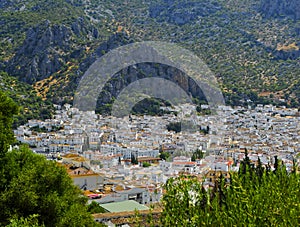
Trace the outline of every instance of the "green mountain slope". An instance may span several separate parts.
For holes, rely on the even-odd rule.
[[[26,123],[30,119],[34,118],[38,119],[45,119],[50,118],[54,110],[52,106],[50,101],[44,101],[39,97],[37,95],[33,88],[29,85],[23,82],[18,81],[15,77],[10,76],[4,72],[0,72],[0,85],[1,89],[5,94],[11,98],[18,104],[19,108],[19,114],[15,117],[14,126]]]
[[[291,5],[298,4],[298,0],[289,0],[289,4],[282,4],[278,1],[233,0],[187,1],[153,0],[144,2],[139,0],[125,1],[118,0],[112,1],[107,0],[29,1],[3,0],[0,5],[1,18],[0,39],[0,68],[22,81],[32,84],[40,97],[57,103],[70,102],[80,79],[84,72],[98,57],[119,46],[138,41],[159,41],[174,42],[181,46],[194,52],[207,64],[217,77],[228,103],[236,105],[247,104],[247,99],[257,103],[271,103],[298,106],[300,101],[299,87],[300,63],[300,23],[297,9]],[[126,73],[130,81],[134,81],[135,76],[132,67],[124,70],[114,77],[114,81],[110,81],[106,87],[112,87],[102,94],[98,102],[100,107],[111,102],[121,89],[129,84],[121,78]],[[152,65],[150,71],[148,64],[139,66],[145,77],[158,67],[165,71],[165,66]]]

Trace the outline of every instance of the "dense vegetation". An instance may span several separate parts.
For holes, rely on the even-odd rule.
[[[9,152],[9,145],[14,144],[14,137],[11,128],[14,114],[17,114],[18,109],[16,104],[9,98],[0,92],[0,191],[0,226],[10,226],[95,226],[97,225],[87,211],[86,198],[81,195],[80,189],[75,186],[63,167],[58,166],[56,162],[48,161],[45,157],[33,153],[25,144],[18,149]]]
[[[19,107],[19,114],[14,116],[14,127],[21,124],[25,124],[30,119],[47,119],[51,118],[52,112],[53,114],[54,109],[50,101],[46,101],[39,97],[31,86],[23,82],[18,81],[16,78],[10,76],[6,73],[0,71],[0,83],[1,91],[7,96],[14,100]]]
[[[0,94],[0,129],[1,177],[1,224],[5,225],[12,219],[11,226],[48,224],[42,213],[44,209],[38,209],[44,199],[45,204],[52,204],[53,211],[57,216],[55,220],[57,225],[67,222],[67,217],[72,217],[77,206],[81,207],[83,202],[74,188],[66,186],[66,191],[48,190],[52,193],[49,197],[38,193],[41,189],[37,180],[46,181],[47,172],[62,173],[60,168],[29,152],[24,146],[19,151],[7,152],[8,146],[14,142],[11,130],[12,118],[18,108],[6,96],[12,97],[19,106],[21,115],[15,116],[21,124],[32,118],[48,118],[51,114],[49,107],[51,102],[60,103],[71,102],[75,90],[81,77],[89,66],[99,57],[117,47],[131,42],[148,40],[174,42],[192,51],[203,59],[217,77],[228,104],[237,105],[251,105],[257,103],[283,105],[298,107],[300,102],[300,65],[299,58],[300,26],[297,0],[291,0],[287,6],[279,1],[255,0],[172,1],[164,0],[141,1],[77,0],[26,1],[8,0],[0,0],[0,70],[7,72],[0,74],[0,88],[6,95]],[[170,180],[165,188],[170,192],[164,197],[166,208],[163,215],[166,225],[181,223],[185,225],[233,225],[237,223],[251,225],[299,225],[299,194],[296,190],[299,185],[299,176],[295,174],[287,174],[282,167],[275,172],[248,167],[246,172],[232,175],[230,186],[224,189],[221,180],[212,197],[202,190],[202,185],[193,180]],[[190,204],[188,200],[182,200],[176,193],[180,192],[187,197],[190,193],[190,186],[196,190],[201,200],[200,204]],[[15,195],[22,199],[20,192],[24,192],[28,209],[23,211],[14,196]],[[147,109],[148,113],[160,113],[158,102],[147,102],[153,109]],[[58,200],[65,193],[65,199],[71,192],[75,194],[68,201]],[[135,110],[144,109],[144,103],[140,103]],[[57,183],[59,176],[53,175],[52,181]],[[109,101],[107,105],[101,106],[104,110],[110,109]],[[109,86],[113,94],[117,86]],[[172,219],[175,211],[179,213],[176,219]],[[69,180],[65,180],[61,184],[69,185]],[[75,221],[86,215],[73,217]],[[30,82],[32,86],[17,81]],[[25,184],[24,188],[20,187],[20,182]],[[67,214],[62,208],[69,208]],[[32,178],[30,174],[41,177]],[[186,204],[178,208],[177,204]],[[107,95],[113,100],[114,95]],[[111,82],[107,85],[119,84]],[[173,125],[176,130],[180,127]]]
[[[170,122],[167,126],[167,130],[169,131],[173,131],[177,133],[181,132],[181,122]]]
[[[102,208],[98,202],[93,201],[88,205],[88,209],[87,209],[89,213],[93,214],[100,213],[105,213],[107,212],[103,207]]]
[[[15,141],[13,132],[12,131],[13,116],[18,113],[18,108],[16,104],[2,92],[0,92],[0,158],[2,158],[6,153],[9,148],[10,145]]]
[[[171,112],[163,110],[162,111],[161,106],[171,106],[169,103],[163,100],[152,98],[147,98],[143,100],[135,105],[132,110],[131,113],[136,115],[141,114],[143,114],[161,116],[164,114],[167,114]]]
[[[202,159],[204,156],[204,152],[202,150],[198,149],[194,152],[193,153],[191,159],[191,161],[195,161],[197,159]]]
[[[263,167],[259,161],[256,167],[250,163],[249,159],[247,155],[241,165],[240,173],[232,173],[228,182],[222,175],[217,179],[213,188],[207,191],[203,187],[201,180],[192,177],[184,176],[177,178],[169,179],[165,186],[166,193],[163,197],[163,203],[164,207],[161,219],[161,226],[255,226],[299,226],[300,222],[300,206],[299,202],[300,194],[299,190],[300,182],[300,175],[296,173],[296,168],[289,174],[283,165],[276,159],[273,172],[269,166]]]
[[[38,1],[34,0],[26,1],[5,0],[0,3],[1,20],[0,37],[0,68],[23,81],[32,83],[39,96],[52,102],[60,103],[71,102],[75,90],[81,77],[91,64],[110,50],[128,43],[147,40],[173,42],[192,51],[202,59],[215,74],[218,79],[228,104],[237,105],[244,105],[260,103],[272,103],[277,105],[298,106],[300,97],[299,88],[299,56],[300,26],[298,16],[298,11],[290,9],[296,1],[292,0],[290,4],[280,4],[279,1],[231,0],[191,1],[187,2],[179,1],[155,0],[143,2],[138,0],[126,1],[93,0],[89,1],[80,0],[64,1]],[[108,98],[115,99],[114,92],[121,89],[124,84],[120,82],[109,82],[110,88]],[[98,109],[100,111],[109,109],[109,104]],[[158,111],[155,106],[149,113]]]

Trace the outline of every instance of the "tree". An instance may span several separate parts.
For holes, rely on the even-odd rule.
[[[13,116],[18,113],[18,106],[9,98],[3,93],[0,90],[0,159],[6,153],[10,145],[15,142],[14,135],[11,128],[12,126],[13,120]]]
[[[38,222],[38,215],[32,215],[27,218],[20,217],[22,218],[18,219],[12,219],[10,220],[10,224],[6,226],[9,227],[39,227],[39,226],[42,227],[42,226],[44,227],[44,225],[39,225]]]
[[[147,162],[143,162],[142,165],[144,168],[151,166],[151,164]]]
[[[52,111],[46,108],[42,108],[40,114],[41,118],[44,119],[50,119],[52,115]]]
[[[191,158],[191,161],[194,161],[192,162],[196,161],[196,156],[194,152]]]
[[[248,155],[248,151],[249,150],[245,149],[245,156],[243,161],[241,162],[239,170],[239,173],[244,175],[245,173],[246,175],[247,170],[250,170],[251,168],[251,163]]]
[[[74,185],[71,179],[63,167],[58,166],[56,162],[48,161],[43,156],[35,154],[25,146],[21,146],[20,150],[15,150],[11,152],[7,152],[2,161],[6,164],[1,167],[0,192],[0,225],[4,225],[8,224],[11,218],[16,219],[29,218],[33,215],[37,215],[38,223],[47,226],[92,226],[96,225],[86,208],[86,198],[82,196],[80,189]]]
[[[166,191],[163,197],[162,202],[164,208],[161,217],[161,226],[195,226],[195,219],[198,213],[202,211],[204,207],[201,207],[204,205],[200,202],[206,201],[207,194],[205,190],[202,190],[202,184],[196,178],[181,176],[178,178],[169,178],[164,187]],[[207,205],[205,202],[205,206]]]
[[[161,152],[159,156],[161,159],[166,160],[170,157],[170,153],[166,152]]]
[[[278,169],[278,156],[274,156],[275,161],[274,164],[274,172],[276,173]]]
[[[171,122],[166,126],[168,131],[173,131],[177,133],[181,132],[181,122]]]
[[[261,166],[253,167],[246,164],[245,172],[235,173],[231,173],[230,180],[230,184],[226,184],[222,175],[216,182],[213,188],[207,191],[203,190],[203,183],[197,179],[187,176],[183,176],[169,179],[164,187],[166,191],[163,197],[162,202],[164,207],[161,217],[161,226],[265,226],[300,226],[300,206],[299,202],[300,194],[299,190],[300,184],[300,175],[293,172],[288,173],[282,164],[278,163],[278,168],[276,172],[266,170]],[[244,163],[250,163],[246,154]]]
[[[262,177],[264,172],[264,167],[263,167],[260,159],[258,156],[258,163],[256,169],[256,174],[260,177]]]
[[[88,206],[88,207],[87,211],[92,214],[99,213],[106,213],[106,211],[102,206],[101,208],[100,204],[94,201],[92,201]]]
[[[36,154],[29,150],[28,146],[22,145],[19,150],[14,150],[8,153],[8,146],[14,142],[13,132],[11,128],[13,119],[13,115],[17,113],[18,107],[13,101],[0,92],[0,177],[0,226],[63,226],[96,226],[97,224],[87,211],[86,203],[87,199],[83,197],[79,188],[75,186],[63,167],[58,166],[56,162],[48,161],[45,157]]]
[[[136,158],[134,154],[131,154],[131,163],[134,165],[138,164],[138,160]]]
[[[204,156],[204,152],[202,150],[198,149],[194,152],[193,151],[192,160],[193,161],[195,161],[197,159],[202,159]]]

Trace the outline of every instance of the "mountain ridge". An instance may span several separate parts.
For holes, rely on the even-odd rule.
[[[300,28],[298,17],[291,18],[289,7],[292,3],[288,5],[279,6],[280,16],[276,13],[266,9],[268,4],[274,4],[272,9],[277,7],[278,0],[273,3],[267,0],[259,2],[252,0],[243,1],[237,0],[191,1],[187,2],[183,1],[155,0],[149,2],[94,0],[88,2],[79,0],[73,1],[38,1],[5,1],[0,4],[1,14],[5,16],[0,21],[6,25],[1,31],[0,35],[1,43],[0,68],[23,81],[33,84],[39,95],[55,103],[72,102],[72,97],[81,77],[85,71],[95,60],[114,48],[134,42],[145,40],[172,42],[190,50],[202,58],[216,75],[228,104],[239,105],[248,105],[247,100],[251,100],[255,103],[272,103],[279,105],[298,106],[300,101],[299,86],[299,50],[278,47],[287,47],[294,43],[295,47],[300,47]],[[110,94],[99,98],[99,105],[105,105],[103,101],[116,96],[121,87],[113,87],[117,84],[128,85],[121,80],[117,83],[112,81],[107,85],[113,88]],[[152,73],[154,69],[144,71],[146,66],[141,65],[145,75]],[[125,69],[117,75],[125,74],[133,71]],[[60,18],[59,15],[67,9],[68,13]],[[52,15],[47,15],[46,9],[51,9]],[[130,81],[135,75],[127,75]],[[290,0],[295,4],[299,0]],[[20,16],[17,20],[15,14]]]

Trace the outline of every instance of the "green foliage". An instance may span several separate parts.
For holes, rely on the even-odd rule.
[[[167,130],[169,131],[173,131],[177,133],[181,132],[181,122],[170,122],[167,126]]]
[[[128,32],[131,40],[156,40],[176,43],[192,51],[205,62],[216,76],[222,87],[227,104],[235,105],[272,104],[298,107],[300,98],[299,87],[299,80],[297,76],[300,72],[299,59],[292,57],[298,55],[299,51],[280,51],[276,50],[278,44],[291,43],[299,43],[299,24],[289,19],[279,20],[273,20],[259,16],[260,1],[248,0],[212,1],[218,5],[218,10],[211,12],[211,2],[206,2],[202,13],[206,16],[200,16],[197,20],[193,17],[186,16],[186,23],[179,25],[173,22],[182,19],[180,13],[195,15],[194,1],[190,4],[168,1],[154,0],[150,3],[136,0],[128,1],[117,0],[113,2],[99,0],[83,1],[79,0],[65,1],[45,1],[28,0],[30,1],[9,1],[8,6],[0,9],[1,17],[0,40],[0,68],[7,71],[6,62],[16,56],[22,47],[26,32],[47,20],[53,25],[63,25],[70,28],[79,17],[84,18],[84,29],[85,35],[71,35],[69,43],[70,50],[61,51],[61,46],[53,46],[63,63],[61,69],[52,75],[59,82],[52,85],[46,95],[49,100],[57,103],[70,102],[78,83],[81,69],[80,62],[87,67],[97,51],[100,56],[110,50],[105,48],[96,49],[110,36],[114,34],[120,24]],[[162,114],[156,101],[147,103],[148,108],[144,108],[142,103],[135,113]],[[112,103],[98,107],[98,113],[108,113]],[[89,38],[93,32],[92,27],[96,27],[100,33],[98,39],[93,40]],[[123,44],[111,42],[103,45],[114,47]],[[266,98],[259,95],[264,91],[271,92]],[[178,83],[186,87],[186,83],[179,77]],[[115,87],[109,96],[113,97],[116,90],[121,90]],[[282,53],[292,56],[287,59],[281,57]],[[20,78],[24,78],[25,71],[20,71]],[[10,67],[18,68],[18,64],[14,62]],[[279,99],[286,95],[286,100],[282,103]],[[27,117],[20,117],[22,122],[27,121]],[[31,56],[27,62],[32,62],[35,56]],[[81,54],[73,55],[77,50]],[[190,87],[189,92],[195,88]],[[41,27],[43,33],[45,28]],[[72,65],[67,65],[68,61]],[[25,101],[30,103],[30,99]]]
[[[134,154],[131,154],[131,164],[135,165],[138,164],[138,161]]]
[[[66,23],[70,22],[80,15],[82,14],[82,9],[73,6],[65,1],[58,0],[44,1],[46,0],[41,1],[29,0],[29,1],[17,3],[16,1],[13,1],[12,7],[6,7],[0,10],[2,18],[5,24],[1,29],[2,33],[0,34],[4,36],[9,36],[18,37],[14,44],[20,44],[22,40],[22,32],[34,25],[40,22],[45,20],[49,20],[55,23]],[[25,10],[15,10],[17,9],[23,7],[21,6],[26,6]]]
[[[102,206],[101,208],[100,204],[94,201],[92,201],[88,206],[87,211],[92,214],[99,213],[106,213],[106,211]]]
[[[194,152],[193,153],[191,159],[191,161],[195,161],[197,159],[202,159],[204,156],[204,152],[202,150],[198,149]]]
[[[196,161],[196,158],[194,152],[191,158],[191,161]]]
[[[101,165],[101,161],[99,160],[92,160],[89,162],[93,165]]]
[[[45,226],[94,226],[95,224],[93,220],[86,210],[86,199],[81,195],[81,191],[75,186],[64,168],[59,166],[54,162],[48,161],[42,156],[35,154],[25,146],[21,146],[20,150],[16,150],[7,153],[1,160],[2,165],[0,169],[2,178],[0,180],[0,221],[1,225],[8,224],[11,219],[15,219],[18,223],[30,218],[33,215],[37,215],[39,225],[45,224]]]
[[[40,128],[39,126],[33,126],[35,127],[31,127],[30,130],[36,132],[40,132],[38,133],[44,132],[45,133],[49,131],[45,128],[47,127],[44,127],[44,126]]]
[[[165,186],[166,194],[164,194],[162,202],[164,207],[163,212],[161,218],[161,225],[164,226],[195,226],[195,225],[199,219],[199,214],[204,213],[204,209],[203,204],[205,204],[206,206],[207,194],[202,188],[201,183],[197,181],[197,179],[189,177],[180,177],[176,179],[172,178],[168,180]]]
[[[143,162],[142,165],[142,166],[146,168],[146,167],[150,167],[151,165],[151,164],[147,162]]]
[[[13,121],[13,116],[18,113],[18,108],[16,104],[2,92],[0,90],[0,159],[7,151],[10,145],[15,141],[14,136],[14,135],[11,129]]]
[[[247,157],[242,164],[247,166],[245,172],[232,173],[229,186],[225,183],[225,179],[221,176],[216,182],[214,188],[207,191],[204,190],[200,181],[195,178],[187,177],[183,176],[175,179],[169,179],[165,186],[166,193],[162,200],[164,207],[161,219],[162,226],[265,226],[299,226],[300,222],[300,206],[299,202],[300,194],[299,190],[300,184],[300,175],[295,173],[287,173],[284,166],[278,164],[277,170],[273,172],[268,169],[264,169],[259,163],[257,167],[248,166]]]
[[[208,134],[209,132],[209,126],[203,129],[200,129],[199,125],[196,125],[191,121],[184,120],[180,122],[171,122],[166,126],[168,131],[173,131],[177,133],[181,132],[182,128],[188,130],[188,129],[196,131],[197,130],[201,130],[199,131],[205,134]]]
[[[159,156],[162,160],[166,160],[170,157],[170,153],[166,152],[161,152]]]
[[[44,227],[44,225],[39,225],[38,222],[38,215],[31,215],[27,218],[24,218],[22,217],[18,219],[12,219],[11,218],[9,226],[8,224],[7,227]]]
[[[152,98],[146,98],[136,104],[133,108],[131,112],[134,114],[138,115],[145,114],[155,116],[162,116],[163,114],[170,113],[159,108],[162,106],[171,106],[169,105],[171,104],[166,101],[160,99]]]
[[[19,107],[19,114],[14,116],[14,120],[13,125],[15,127],[19,125],[24,124],[30,119],[49,119],[54,111],[53,105],[48,101],[44,101],[39,97],[38,97],[36,93],[31,86],[25,83],[19,81],[15,78],[8,75],[7,73],[0,71],[0,80],[1,82],[0,86],[2,93],[11,98]]]
[[[211,110],[209,109],[203,109],[202,110],[201,105],[197,105],[196,110],[198,114],[203,115],[211,115]]]

